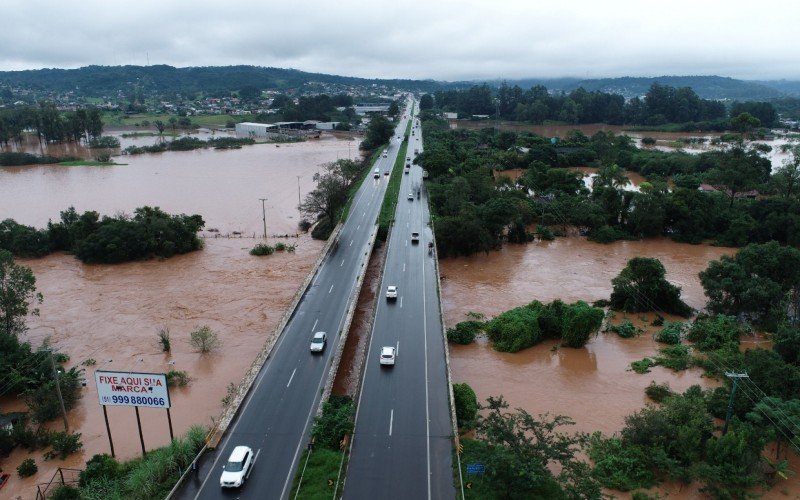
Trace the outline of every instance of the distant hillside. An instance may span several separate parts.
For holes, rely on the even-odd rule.
[[[304,72],[299,70],[249,66],[197,67],[177,68],[165,65],[148,66],[90,66],[77,69],[48,69],[0,72],[0,85],[22,86],[41,90],[59,92],[75,91],[80,96],[104,96],[113,95],[120,91],[129,91],[132,86],[138,86],[147,92],[155,92],[159,94],[234,91],[250,85],[263,89],[285,90],[302,86],[311,82],[347,86],[358,86],[383,85],[397,89],[429,91],[439,88],[439,84],[431,80],[424,81],[395,79],[391,80],[368,79]]]
[[[780,82],[760,82],[746,81],[717,76],[661,76],[659,77],[631,77],[592,79],[563,78],[559,79],[531,79],[507,80],[508,85],[518,85],[524,89],[540,84],[552,90],[569,92],[579,87],[592,91],[597,90],[609,93],[617,93],[626,97],[643,96],[647,91],[653,82],[674,87],[690,87],[701,97],[707,99],[751,100],[766,100],[784,97],[787,91],[773,85]],[[499,87],[501,81],[495,80],[488,83]],[[800,92],[800,84],[796,82],[785,82],[794,85]]]
[[[800,97],[800,81],[778,80],[771,81],[762,81],[754,82],[772,88],[789,96],[796,97]]]

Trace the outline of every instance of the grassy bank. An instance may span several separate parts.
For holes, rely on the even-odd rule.
[[[402,180],[404,163],[407,155],[408,139],[412,123],[410,119],[404,135],[404,139],[397,156],[382,205],[378,220],[379,227],[378,236],[384,242],[388,234],[388,229],[394,219],[396,207],[398,201],[400,185]]]
[[[300,474],[296,474],[289,498],[295,498],[298,488],[301,487],[301,491],[297,498],[310,500],[338,498],[341,494],[344,483],[340,482],[338,491],[334,492],[342,460],[342,452],[323,448],[318,448],[309,453],[309,451],[304,452],[299,462],[301,464],[300,471],[303,472],[302,483],[300,485]],[[305,463],[305,471],[302,470]]]

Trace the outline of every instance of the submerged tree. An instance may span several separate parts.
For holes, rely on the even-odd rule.
[[[691,314],[692,309],[680,299],[681,289],[668,282],[665,278],[665,269],[663,265],[657,258],[636,257],[631,259],[618,276],[612,279],[613,289],[610,300],[612,308],[631,312],[662,311],[687,317]]]
[[[42,302],[42,294],[36,291],[36,280],[30,268],[15,263],[11,253],[0,249],[0,328],[3,334],[16,335],[25,330],[25,318],[29,313],[37,315],[38,309],[30,307],[34,304]]]

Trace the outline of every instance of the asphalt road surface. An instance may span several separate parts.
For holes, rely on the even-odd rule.
[[[434,256],[430,255],[427,248],[432,239],[426,191],[422,179],[422,167],[414,165],[403,178],[394,227],[391,232],[381,287],[384,299],[379,300],[367,356],[344,492],[344,499],[453,499],[457,495],[453,483],[451,425],[444,349]],[[395,346],[397,350],[396,363],[392,368],[378,364],[382,346]],[[413,160],[415,147],[422,151],[421,130],[415,127],[415,136],[410,136],[409,155]],[[386,289],[390,284],[399,287],[397,300],[385,299]],[[412,244],[410,234],[415,231],[420,232],[420,243]],[[417,199],[417,188],[422,195]]]
[[[400,145],[395,137],[404,133],[408,121],[404,120],[397,127],[386,158],[380,158],[375,165],[381,174],[378,180],[370,173],[357,193],[348,218],[335,245],[320,267],[309,288],[277,342],[270,357],[261,369],[251,390],[217,449],[204,457],[195,476],[187,481],[176,497],[181,499],[232,498],[274,499],[286,498],[289,493],[299,457],[307,443],[312,419],[318,406],[333,355],[337,349],[349,299],[354,295],[358,271],[369,262],[368,242],[384,197],[389,177],[382,174],[386,170],[391,171]],[[241,489],[222,490],[219,481],[223,466],[234,447],[239,445],[250,446],[257,454],[257,459],[249,478]],[[315,331],[325,331],[328,335],[327,347],[321,354],[310,353],[310,341]]]

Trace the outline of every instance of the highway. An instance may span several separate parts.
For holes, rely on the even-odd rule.
[[[267,360],[257,376],[252,388],[216,450],[203,456],[198,473],[174,496],[181,499],[236,498],[271,499],[286,498],[290,491],[298,460],[307,443],[313,417],[318,406],[333,355],[337,349],[349,299],[359,292],[355,288],[359,270],[369,262],[368,242],[384,197],[389,177],[382,174],[393,167],[400,143],[396,138],[405,132],[407,120],[401,120],[391,141],[387,158],[380,158],[375,165],[381,172],[379,180],[369,174],[358,191],[337,241],[320,267]],[[234,447],[239,445],[250,446],[258,455],[247,483],[240,489],[222,490],[219,483],[222,467]],[[320,354],[312,354],[309,349],[312,336],[315,331],[325,331],[328,335],[327,348]],[[249,364],[249,360],[242,360],[243,364]]]
[[[451,425],[444,349],[434,256],[428,254],[427,246],[432,240],[426,190],[423,184],[421,167],[414,165],[402,181],[395,222],[390,236],[377,309],[367,355],[344,491],[344,499],[453,499],[457,495],[453,483]],[[379,354],[382,346],[395,346],[397,350],[395,367],[379,365]],[[421,129],[415,128],[415,136],[410,136],[409,155],[413,160],[415,147],[422,151]],[[398,286],[398,299],[390,301],[385,298],[388,285]],[[410,237],[413,230],[421,234],[419,244],[412,244]],[[420,199],[416,198],[416,188],[422,190]]]

